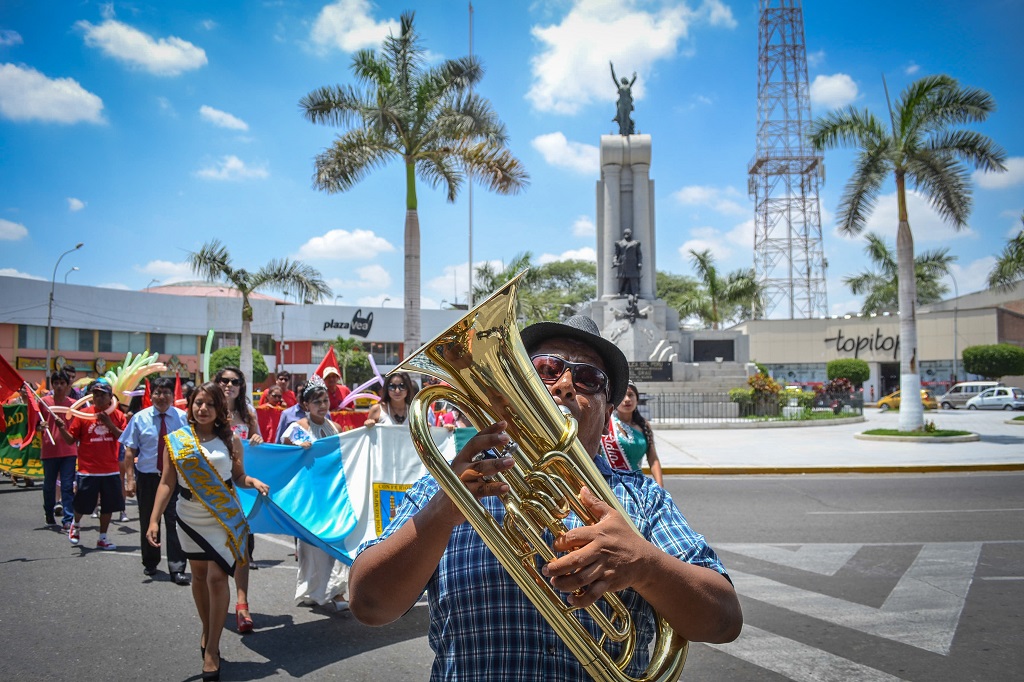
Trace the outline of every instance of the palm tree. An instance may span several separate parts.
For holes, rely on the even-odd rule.
[[[332,193],[345,191],[392,158],[400,158],[405,166],[406,209],[404,237],[405,261],[404,271],[405,351],[409,355],[420,346],[420,236],[416,189],[416,177],[434,187],[444,185],[449,203],[454,201],[468,174],[499,194],[515,194],[524,188],[529,180],[519,161],[508,151],[505,127],[486,100],[474,94],[471,87],[481,79],[484,70],[473,56],[450,60],[429,68],[425,66],[425,51],[413,26],[414,12],[402,14],[400,34],[386,38],[380,53],[363,49],[353,56],[351,68],[365,91],[352,86],[323,87],[304,96],[299,105],[310,122],[349,128],[315,159],[314,187]]]
[[[218,239],[205,243],[198,252],[189,252],[186,261],[194,273],[209,281],[223,281],[238,290],[242,298],[242,320],[240,344],[240,368],[247,378],[252,379],[253,351],[251,331],[253,312],[249,297],[252,293],[262,290],[286,290],[296,293],[299,300],[306,302],[315,302],[332,296],[331,290],[317,270],[303,263],[286,259],[272,260],[255,272],[234,267],[227,249]]]
[[[682,317],[696,316],[706,325],[716,330],[720,328],[721,323],[743,315],[744,311],[756,306],[761,296],[761,287],[756,281],[752,269],[735,271],[723,278],[719,273],[709,249],[698,252],[691,249],[689,252],[701,286],[681,298],[679,312]]]
[[[894,176],[898,207],[897,257],[899,280],[898,298],[900,317],[901,393],[903,397],[899,417],[899,431],[923,429],[923,407],[920,397],[920,378],[916,361],[918,348],[915,310],[916,290],[913,238],[908,218],[906,196],[907,183],[926,194],[933,208],[957,230],[965,228],[972,204],[968,164],[986,171],[1005,171],[1005,152],[986,136],[957,125],[984,121],[995,108],[994,100],[983,90],[963,87],[949,75],[927,76],[909,84],[889,111],[890,131],[871,112],[848,107],[819,118],[812,125],[810,142],[818,151],[847,145],[860,149],[854,174],[845,186],[838,213],[840,231],[851,235],[860,233],[873,209],[883,184],[890,173]]]
[[[988,283],[991,288],[999,287],[1007,289],[1020,281],[1024,281],[1024,228],[1014,236],[1008,242],[989,275]],[[1020,218],[1024,226],[1024,213]]]
[[[845,277],[843,281],[854,295],[866,294],[862,308],[864,314],[898,310],[898,266],[896,254],[879,234],[868,233],[865,251],[874,265],[874,270],[864,270],[859,274]],[[949,273],[949,265],[958,258],[948,254],[948,248],[934,251],[929,251],[915,257],[916,305],[926,305],[940,301],[948,291],[948,287],[941,282],[942,278]]]

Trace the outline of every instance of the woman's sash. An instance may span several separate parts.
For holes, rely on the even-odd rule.
[[[236,494],[227,485],[215,468],[208,460],[192,427],[185,427],[165,436],[171,460],[175,467],[179,478],[191,490],[193,495],[221,525],[227,532],[227,546],[238,565],[244,565],[247,561],[246,545],[248,533],[248,524]]]
[[[623,471],[631,471],[632,469],[625,453],[619,443],[615,431],[614,415],[609,420],[607,432],[601,437],[602,447],[611,468]]]

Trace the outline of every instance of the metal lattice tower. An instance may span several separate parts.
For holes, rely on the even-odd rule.
[[[749,166],[748,190],[755,203],[754,269],[756,279],[764,288],[764,317],[813,318],[827,315],[826,268],[822,245],[819,188],[824,176],[823,158],[813,150],[806,139],[811,122],[807,65],[801,2],[797,0],[760,0],[757,152]]]

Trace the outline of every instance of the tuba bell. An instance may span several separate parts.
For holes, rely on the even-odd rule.
[[[599,682],[670,682],[680,677],[689,645],[658,615],[651,662],[641,678],[624,672],[636,651],[638,632],[627,609],[615,593],[609,592],[586,610],[603,634],[595,640],[572,608],[536,569],[536,558],[546,563],[557,557],[542,535],[548,529],[557,537],[568,530],[562,521],[572,512],[587,525],[597,522],[578,498],[583,486],[616,510],[637,530],[576,436],[577,422],[557,406],[529,360],[516,325],[517,292],[525,270],[393,370],[417,372],[438,378],[450,386],[436,385],[421,389],[410,406],[409,421],[413,442],[426,468],[469,521],[479,536],[593,679]],[[503,420],[512,443],[513,468],[497,475],[510,489],[501,499],[507,513],[501,526],[462,483],[432,440],[427,417],[429,405],[438,399],[456,403],[478,428]],[[603,642],[615,642],[621,647],[615,657],[604,648]]]

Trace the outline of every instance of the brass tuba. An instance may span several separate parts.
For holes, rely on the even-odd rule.
[[[541,536],[548,529],[557,537],[568,530],[561,521],[572,511],[587,525],[596,522],[578,498],[583,485],[633,523],[576,437],[577,422],[558,408],[532,366],[516,326],[517,290],[524,271],[444,332],[429,342],[395,369],[431,375],[451,385],[425,387],[410,405],[410,427],[414,444],[427,469],[466,517],[481,538],[594,680],[601,682],[667,682],[679,679],[689,646],[659,615],[651,661],[643,677],[633,678],[624,672],[636,649],[638,632],[628,611],[615,593],[608,593],[586,610],[604,634],[597,640],[586,630],[571,607],[536,569],[536,556],[546,563],[557,556]],[[478,427],[505,420],[516,466],[498,476],[511,488],[502,498],[507,513],[501,526],[460,481],[431,438],[427,416],[428,405],[441,398],[459,405]],[[622,644],[617,658],[602,647],[608,641]],[[611,616],[598,606],[604,600]]]

